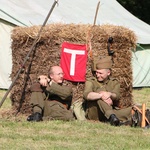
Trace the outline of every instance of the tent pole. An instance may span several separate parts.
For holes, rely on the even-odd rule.
[[[96,24],[96,21],[99,8],[100,2],[100,0],[97,5],[96,11],[95,14],[93,26]]]
[[[43,29],[47,22],[55,6],[58,2],[58,0],[55,0],[52,6],[51,7],[51,8],[42,25],[33,43],[28,53],[25,58],[21,67],[17,73],[11,84],[9,88],[0,102],[0,107],[1,107],[8,95],[15,83],[19,76],[19,75],[22,71],[22,69],[23,69],[25,64],[29,58],[30,55],[33,50],[35,50],[36,45],[38,42],[40,35],[43,30]]]

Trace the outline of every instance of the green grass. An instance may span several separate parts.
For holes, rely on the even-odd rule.
[[[138,88],[140,89],[134,89],[133,92],[133,98],[135,103],[139,104],[146,103],[146,106],[150,108],[150,88],[140,88],[142,89]]]
[[[3,117],[1,114],[5,111],[10,110],[11,104],[8,97],[0,109],[0,149],[5,150],[35,150],[33,149],[40,150],[136,150],[150,150],[150,144],[149,140],[150,134],[150,129],[135,128],[127,126],[113,127],[108,124],[104,123],[87,121],[77,121],[66,122],[60,121],[36,122],[32,123],[26,121],[26,115],[21,115],[15,116],[11,118]],[[149,107],[150,95],[150,88],[144,88],[140,90],[134,90],[133,92],[134,102],[136,99],[136,103],[143,104],[141,103],[146,102],[147,107]],[[0,91],[0,99],[1,99],[6,91]]]

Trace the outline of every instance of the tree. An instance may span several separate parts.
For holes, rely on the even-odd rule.
[[[149,11],[150,4],[150,0],[117,0],[123,7],[127,9],[127,10],[138,18],[147,23],[150,24],[150,14],[149,16],[150,10]]]

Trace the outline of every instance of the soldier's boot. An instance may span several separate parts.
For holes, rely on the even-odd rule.
[[[37,122],[42,121],[42,114],[38,112],[34,113],[33,114],[28,116],[27,119],[27,121],[33,121]]]
[[[118,118],[117,118],[115,114],[112,114],[111,116],[110,114],[109,121],[112,126],[120,126],[120,122]]]

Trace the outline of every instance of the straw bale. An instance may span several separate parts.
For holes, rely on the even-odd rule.
[[[54,24],[46,25],[43,30],[39,38],[34,51],[31,54],[27,60],[25,66],[21,66],[28,53],[41,27],[42,26],[22,27],[16,27],[12,32],[11,39],[12,37],[12,51],[13,65],[12,69],[11,78],[13,79],[20,68],[23,68],[21,73],[11,91],[11,97],[12,103],[14,107],[18,111],[25,113],[30,113],[31,109],[29,103],[31,93],[29,89],[32,83],[36,81],[38,75],[44,74],[47,75],[49,67],[55,65],[59,65],[60,61],[61,44],[65,41],[72,43],[81,44],[89,44],[89,41],[91,41],[92,51],[93,57],[108,56],[107,47],[107,43],[109,36],[113,37],[113,43],[110,49],[114,51],[113,59],[114,63],[112,70],[112,76],[116,78],[120,81],[121,85],[121,98],[118,106],[123,107],[129,106],[133,103],[132,98],[132,82],[131,49],[135,49],[136,38],[135,34],[130,30],[124,27],[120,26],[108,25],[110,24],[99,26],[100,25],[95,26],[79,24],[60,24]],[[75,82],[65,81],[65,84],[72,87],[74,93],[73,98],[73,102],[79,99],[82,100],[82,96],[84,87],[84,83],[80,82]],[[89,54],[88,55],[87,68],[86,77],[90,77],[92,75],[91,68],[91,58]]]

